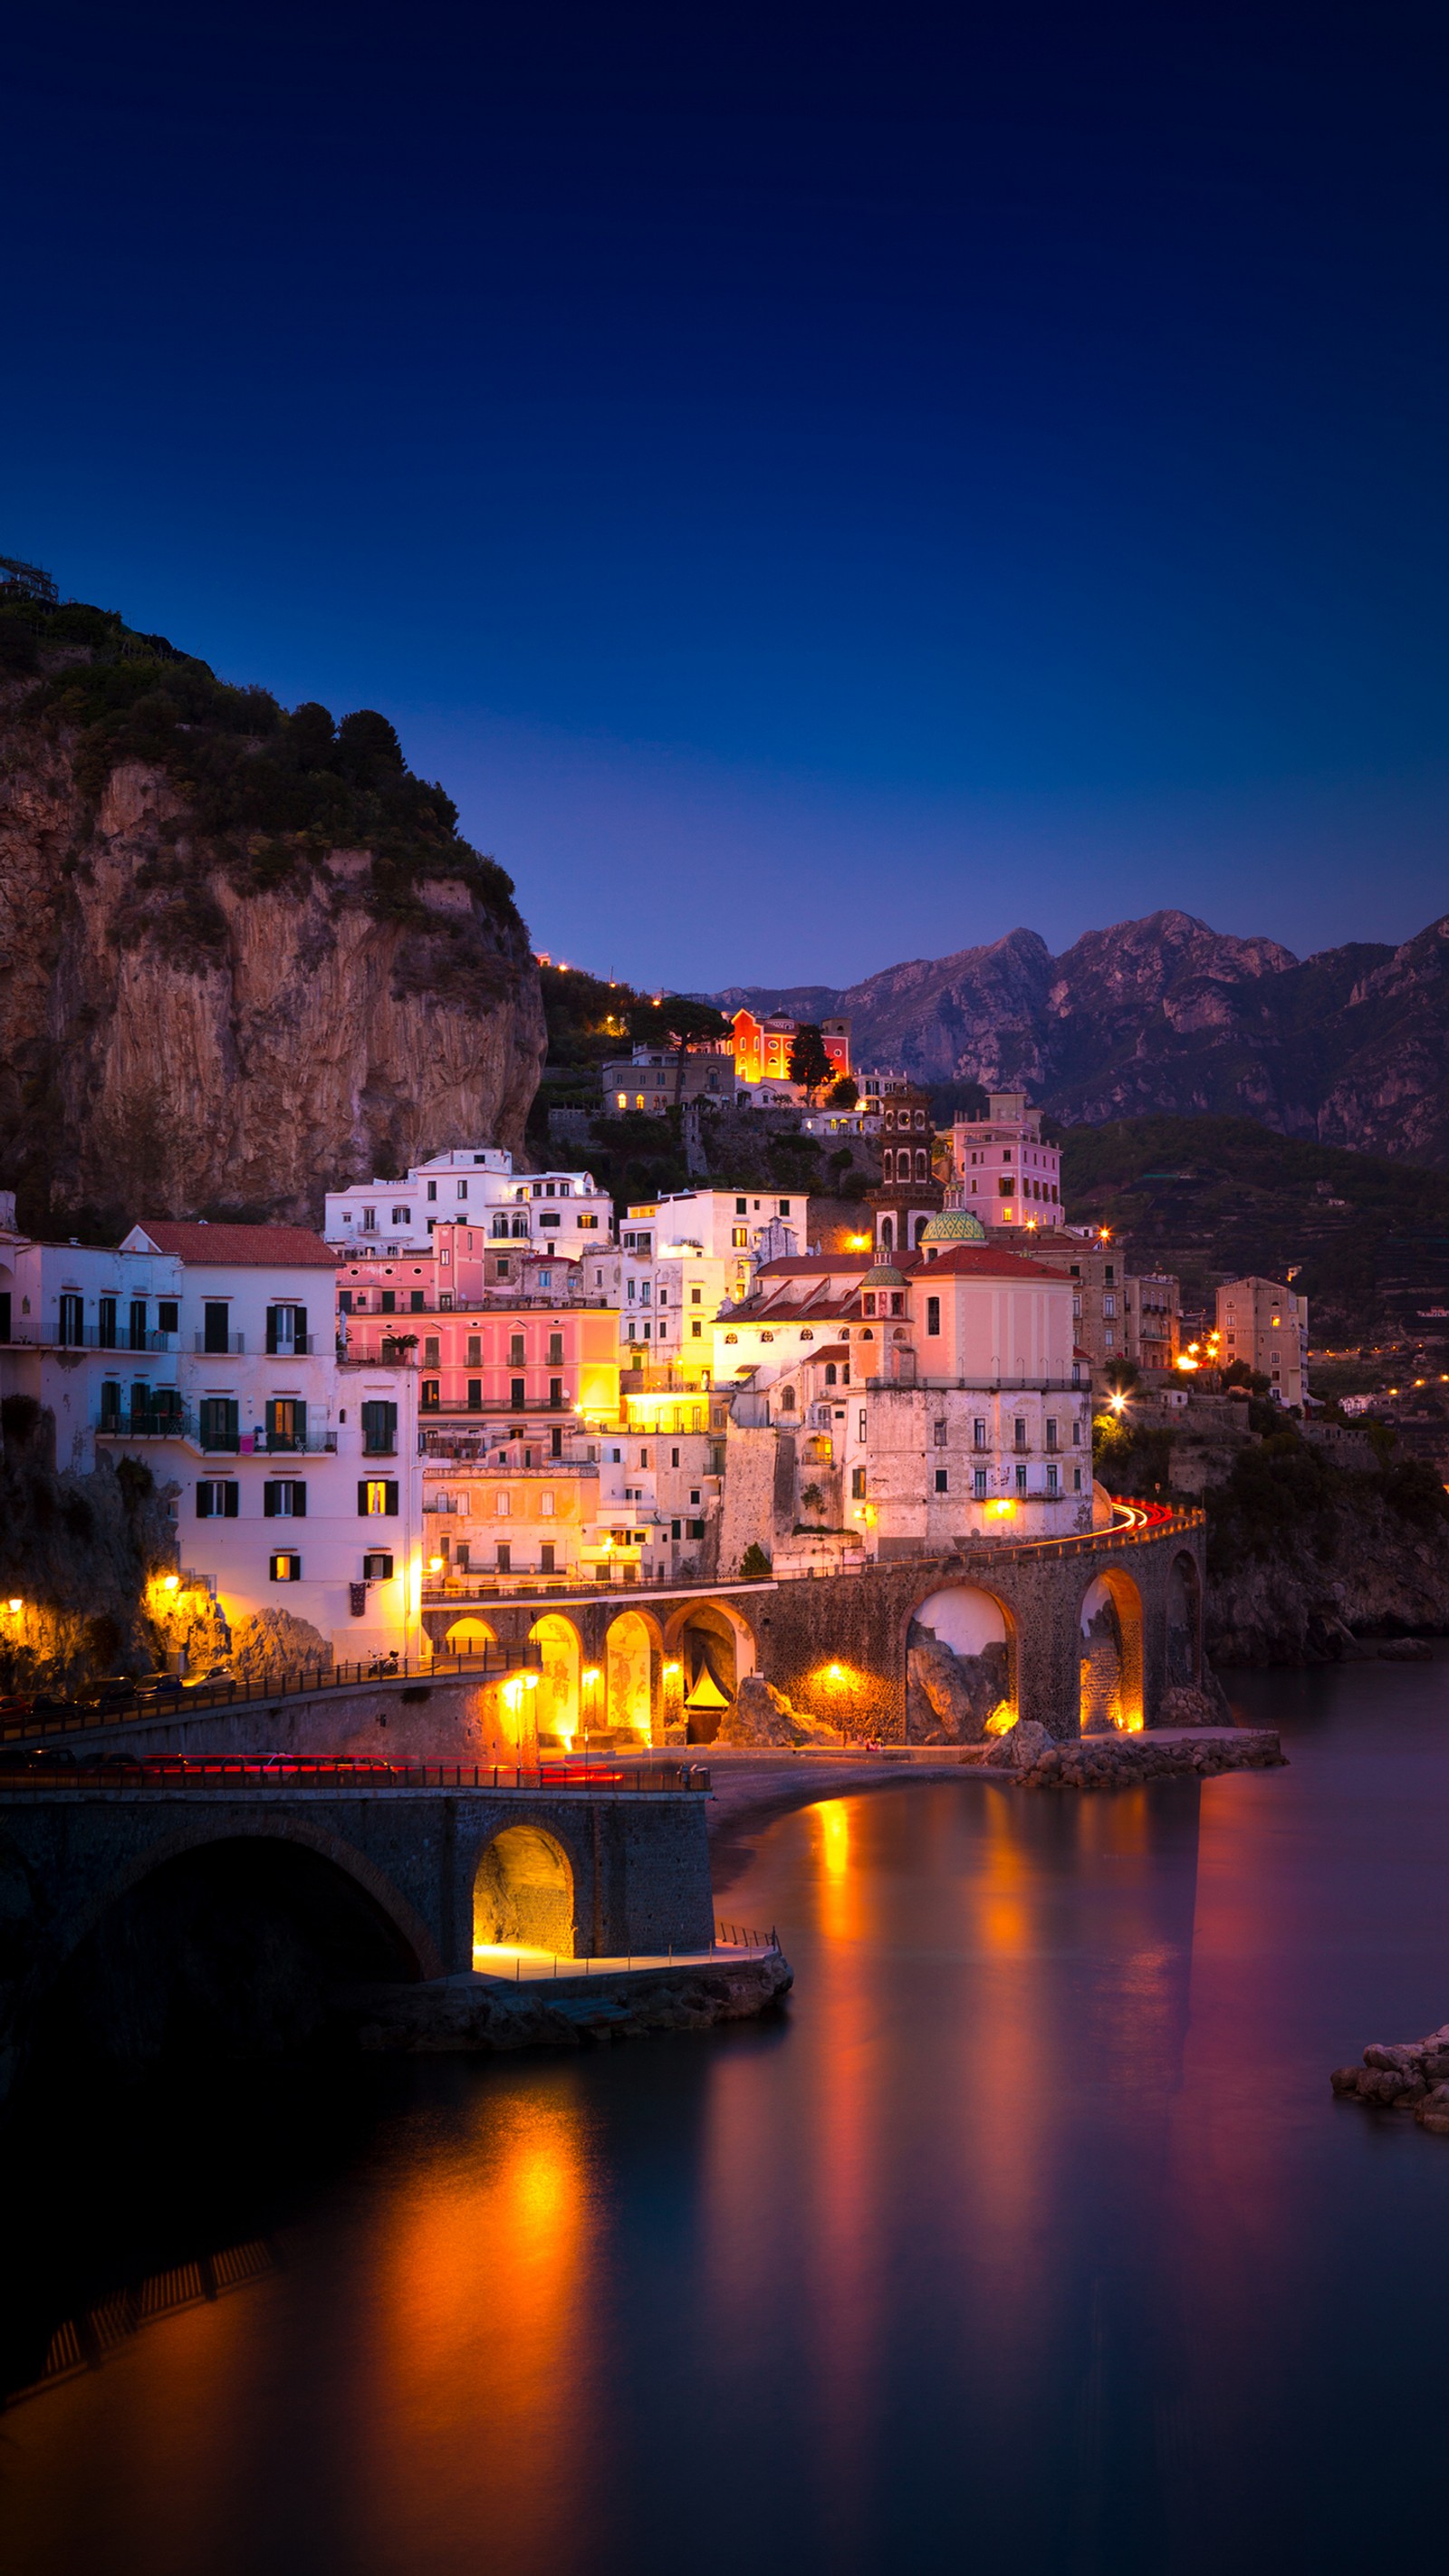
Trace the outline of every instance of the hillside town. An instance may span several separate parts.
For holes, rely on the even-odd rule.
[[[29,1398],[54,1422],[55,1466],[80,1476],[128,1458],[146,1467],[176,1531],[176,1591],[203,1611],[177,1633],[176,1662],[223,1670],[228,1639],[248,1626],[277,1658],[364,1663],[486,1647],[499,1605],[763,1577],[777,1583],[949,1555],[963,1543],[1047,1544],[1110,1526],[1115,1505],[1092,1474],[1094,1409],[1180,1407],[1201,1368],[1242,1362],[1290,1413],[1304,1405],[1307,1311],[1290,1286],[1251,1278],[1225,1284],[1210,1339],[1184,1348],[1176,1280],[1133,1276],[1105,1231],[1073,1224],[1061,1194],[1059,1154],[1022,1091],[991,1094],[985,1115],[935,1130],[927,1094],[889,1071],[850,1076],[848,1023],[834,1025],[824,1080],[849,1083],[881,1159],[865,1222],[847,1231],[831,1202],[711,1184],[616,1208],[587,1169],[522,1170],[496,1145],[464,1142],[407,1171],[326,1191],[322,1228],[147,1217],[110,1248],[27,1239],[0,1202],[0,1395]],[[541,1735],[657,1729],[659,1698],[622,1657],[595,1674],[550,1668],[546,1617]],[[693,1740],[709,1740],[734,1692],[733,1664],[702,1629],[685,1646],[672,1713]],[[785,1082],[797,1032],[738,1015],[733,1079],[762,1093]]]

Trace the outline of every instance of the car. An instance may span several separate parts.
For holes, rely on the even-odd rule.
[[[135,1685],[136,1695],[141,1697],[156,1698],[179,1695],[185,1686],[181,1676],[170,1672],[161,1672],[142,1677]]]
[[[99,1709],[129,1703],[136,1695],[136,1685],[134,1677],[111,1677],[86,1693],[81,1704],[86,1707]]]
[[[31,1714],[36,1717],[67,1717],[76,1713],[76,1704],[66,1698],[48,1694],[37,1694],[31,1704]]]

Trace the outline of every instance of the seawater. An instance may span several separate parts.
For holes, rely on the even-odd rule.
[[[1449,2147],[1404,2120],[1332,2102],[1326,2077],[1371,2038],[1415,2036],[1449,2018],[1449,1665],[1240,1681],[1244,1715],[1282,1725],[1291,1768],[1112,1796],[1011,1795],[967,1782],[836,1799],[776,1821],[737,1856],[724,1911],[779,1926],[798,1981],[780,2018],[723,2034],[512,2062],[393,2061],[336,2069],[240,2068],[73,2108],[59,2137],[7,2180],[5,2345],[12,2383],[32,2374],[62,2317],[120,2316],[105,2354],[0,2416],[0,2545],[11,2576],[320,2576],[658,2576],[1009,2568],[1187,2576],[1358,2568],[1367,2549],[1422,2549],[1436,2525],[1449,2385]]]

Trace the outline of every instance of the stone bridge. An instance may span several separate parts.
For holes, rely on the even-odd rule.
[[[961,1659],[1000,1674],[1000,1697],[1014,1715],[1038,1720],[1061,1740],[1108,1725],[1132,1729],[1155,1724],[1171,1686],[1202,1682],[1203,1514],[1120,1505],[1112,1528],[1061,1541],[964,1543],[947,1559],[910,1558],[813,1579],[560,1597],[532,1603],[500,1597],[425,1606],[424,1621],[436,1647],[533,1646],[542,1657],[537,1722],[544,1735],[625,1730],[653,1740],[685,1721],[690,1741],[709,1741],[740,1679],[757,1671],[808,1715],[891,1741],[926,1731],[907,1689],[912,1632],[928,1630]]]
[[[229,2044],[313,2038],[339,1985],[435,1979],[472,1968],[476,1945],[526,1945],[572,1958],[708,1949],[714,1934],[704,1795],[698,1787],[524,1787],[380,1785],[373,1781],[108,1784],[102,1770],[80,1770],[62,1784],[35,1773],[0,1781],[0,1886],[9,1926],[0,2009],[0,2092],[37,2048],[135,2061],[223,2027]]]

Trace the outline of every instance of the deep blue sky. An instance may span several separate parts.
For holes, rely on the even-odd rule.
[[[0,547],[285,698],[385,708],[416,765],[450,786],[470,836],[510,868],[538,943],[593,968],[674,983],[839,980],[1030,924],[1053,943],[1168,901],[1297,948],[1407,935],[1449,903],[1446,69],[1442,6],[1106,6],[591,6],[95,7],[7,19],[0,292]]]

